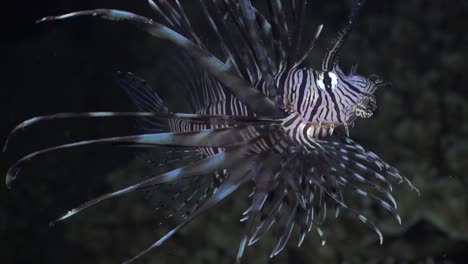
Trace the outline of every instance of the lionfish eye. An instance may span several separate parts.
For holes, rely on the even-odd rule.
[[[320,72],[319,76],[317,80],[317,86],[323,91],[328,91],[332,90],[333,91],[336,87],[338,83],[338,78],[336,74],[332,72]]]

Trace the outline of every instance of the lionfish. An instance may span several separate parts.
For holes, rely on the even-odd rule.
[[[276,242],[270,257],[282,252],[294,229],[299,231],[299,247],[309,231],[315,229],[325,244],[325,237],[321,227],[327,216],[327,208],[334,206],[337,216],[341,209],[373,229],[382,244],[383,236],[378,227],[358,210],[347,203],[349,196],[362,197],[370,200],[390,213],[401,223],[396,201],[392,195],[392,179],[398,183],[406,182],[414,189],[410,181],[397,170],[372,152],[365,149],[349,137],[349,128],[357,118],[370,118],[376,109],[375,90],[388,84],[376,75],[364,76],[358,74],[355,66],[347,74],[338,66],[338,55],[351,32],[364,1],[354,0],[346,22],[324,57],[320,70],[305,66],[324,25],[317,26],[315,32],[304,42],[307,0],[267,0],[268,15],[263,14],[248,0],[200,0],[199,5],[217,41],[220,55],[216,56],[208,51],[207,44],[195,30],[178,0],[148,0],[149,5],[166,24],[126,11],[107,9],[88,10],[44,18],[37,22],[67,19],[82,16],[94,16],[110,20],[126,21],[156,37],[167,40],[176,46],[179,51],[175,61],[179,82],[177,87],[184,92],[191,108],[192,113],[175,113],[168,110],[158,93],[144,81],[130,73],[116,72],[115,79],[128,93],[141,112],[109,112],[63,113],[32,118],[18,125],[9,136],[33,124],[47,120],[79,117],[100,118],[131,116],[142,118],[146,125],[144,134],[81,141],[47,148],[32,153],[20,159],[9,168],[5,183],[10,187],[24,163],[40,155],[59,150],[105,143],[123,144],[127,146],[172,149],[181,166],[124,188],[93,199],[68,212],[55,221],[61,221],[105,200],[140,190],[147,190],[164,183],[176,183],[185,179],[208,182],[210,187],[195,189],[201,203],[191,203],[187,188],[183,188],[173,196],[183,197],[177,209],[186,212],[181,223],[146,249],[125,263],[129,263],[162,244],[197,216],[214,206],[242,186],[249,183],[252,187],[251,204],[243,214],[246,228],[241,240],[237,256],[239,264],[246,245],[252,245],[274,226]]]

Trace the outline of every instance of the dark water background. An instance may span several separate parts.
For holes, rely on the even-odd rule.
[[[296,235],[281,254],[272,260],[267,259],[273,243],[271,236],[247,250],[244,263],[466,263],[468,254],[468,114],[468,33],[468,2],[461,0],[439,1],[425,0],[388,1],[368,0],[355,30],[343,51],[340,65],[345,69],[358,62],[361,74],[376,73],[394,85],[376,92],[379,109],[374,118],[358,122],[350,135],[405,173],[421,191],[420,198],[406,186],[395,186],[394,194],[397,199],[403,222],[401,226],[384,214],[379,222],[385,236],[384,244],[379,246],[373,233],[357,221],[345,218],[328,220],[325,229],[328,239],[326,247],[321,247],[316,233],[310,234],[301,248],[296,248]],[[124,93],[112,82],[111,73],[118,70],[135,72],[159,89],[174,111],[184,110],[184,102],[171,87],[172,80],[169,76],[171,50],[168,43],[152,38],[129,25],[89,18],[36,25],[35,20],[47,15],[54,15],[81,9],[103,7],[124,9],[151,16],[151,11],[144,1],[54,1],[9,1],[7,7],[2,3],[2,22],[1,44],[2,64],[0,140],[4,139],[12,128],[22,120],[38,115],[69,111],[124,111],[133,109]],[[0,263],[118,263],[141,250],[158,238],[172,223],[158,224],[158,218],[140,194],[129,195],[94,208],[52,228],[48,226],[49,221],[84,201],[140,179],[142,173],[131,162],[133,154],[126,148],[93,147],[74,151],[64,151],[39,158],[27,164],[10,192],[0,185]],[[247,190],[243,190],[195,221],[161,247],[148,255],[139,263],[233,263],[243,227],[238,221],[247,205]],[[128,134],[134,129],[134,119],[95,121],[76,119],[37,125],[14,138],[9,151],[1,156],[0,171],[5,173],[8,165],[23,154],[43,147],[85,138]],[[345,19],[348,3],[340,0],[326,1],[311,0],[310,16],[311,26],[323,23],[325,27],[312,61],[312,66],[318,66],[325,49]],[[203,25],[199,10],[193,7],[196,1],[184,1],[197,25]]]

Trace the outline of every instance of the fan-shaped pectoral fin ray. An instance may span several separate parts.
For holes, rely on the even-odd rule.
[[[13,136],[19,132],[33,125],[44,122],[56,120],[76,118],[104,118],[127,117],[150,117],[163,120],[166,119],[176,119],[183,120],[188,122],[209,125],[225,125],[230,126],[242,124],[268,124],[281,123],[280,119],[273,119],[248,116],[224,115],[207,115],[187,113],[181,113],[147,112],[65,112],[61,113],[57,113],[49,115],[37,116],[26,120],[22,122],[13,129],[8,136],[2,151],[5,152]]]
[[[352,174],[355,179],[360,182],[367,185],[372,187],[373,188],[378,192],[385,196],[392,204],[392,205],[396,210],[397,208],[397,204],[395,199],[391,193],[389,191],[377,184],[364,178],[364,177],[357,173],[353,172]]]
[[[370,175],[374,177],[384,183],[391,192],[392,188],[392,183],[384,176],[380,173],[371,168],[370,164],[379,164],[372,161],[379,162],[374,157],[368,156],[366,152],[363,149],[361,150],[362,147],[355,142],[353,146],[349,145],[341,144],[333,145],[326,146],[327,150],[331,150],[331,152],[337,154],[332,157],[339,165],[342,169],[359,177],[362,177],[355,174],[357,170]],[[376,184],[372,182],[367,178],[364,179],[371,184]],[[370,165],[365,165],[359,161],[364,161]]]
[[[303,243],[308,232],[307,229],[307,223],[309,216],[306,210],[302,210],[298,212],[302,214],[302,217],[298,216],[300,217],[297,218],[302,220],[299,223],[299,238],[298,242],[297,247],[301,247],[301,246]]]
[[[257,215],[262,209],[268,196],[273,183],[272,179],[274,171],[279,167],[281,157],[278,155],[272,154],[268,156],[262,156],[258,159],[262,159],[261,165],[263,164],[259,169],[252,172],[255,175],[253,175],[255,183],[255,192],[252,198],[252,203],[248,210],[243,214],[246,214],[248,218],[247,224],[243,238],[241,240],[236,260],[236,264],[240,264],[242,258],[244,253],[245,248],[248,242],[251,237],[252,229],[254,227],[257,220]]]
[[[359,220],[371,228],[377,235],[379,239],[379,243],[382,244],[383,244],[383,235],[382,233],[375,223],[374,223],[366,217],[357,211],[353,209],[348,207],[347,209],[346,207],[347,212],[353,216],[357,217]]]
[[[165,26],[145,17],[126,11],[110,9],[98,9],[94,10],[79,11],[58,16],[45,17],[37,22],[66,19],[79,16],[96,16],[111,20],[122,20],[127,21],[135,25],[139,28],[156,37],[167,40],[181,48],[195,61],[200,65],[218,81],[231,91],[237,98],[245,104],[255,113],[261,116],[280,117],[285,113],[271,100],[250,84],[238,76],[226,65],[213,55],[207,51],[201,48],[189,39]]]
[[[390,204],[379,197],[368,192],[351,183],[348,182],[343,184],[345,187],[354,191],[354,193],[363,197],[367,198],[371,200],[386,210],[393,215],[400,225],[401,223],[401,218],[397,211]]]
[[[130,99],[141,112],[168,113],[169,111],[163,100],[158,93],[149,83],[130,72],[126,72],[116,71],[112,76],[116,84],[122,88],[126,92]]]
[[[214,194],[203,203],[201,207],[192,214],[185,220],[149,247],[141,252],[137,255],[123,264],[127,264],[132,262],[144,255],[153,249],[160,246],[167,240],[171,237],[179,230],[193,220],[197,216],[219,203],[219,202],[232,193],[251,178],[250,176],[251,174],[250,169],[253,164],[254,157],[251,156],[250,159],[246,159],[246,163],[240,163],[244,165],[240,166],[234,167],[230,170],[228,170],[228,174],[227,178],[220,186],[215,194]]]
[[[41,122],[60,119],[79,118],[99,118],[122,117],[145,117],[154,116],[156,113],[144,112],[80,112],[78,113],[58,113],[50,115],[37,116],[26,120],[22,122],[13,129],[8,136],[6,141],[4,145],[3,152],[5,152],[13,135],[20,131],[25,129],[30,126]]]
[[[239,246],[238,253],[236,259],[236,264],[240,264],[244,253],[245,248],[249,239],[249,236],[254,225],[256,220],[256,217],[263,206],[268,196],[268,193],[263,192],[254,194],[253,199],[252,205],[249,209],[247,225],[246,227],[244,236],[243,236]]]
[[[316,227],[316,230],[321,240],[321,244],[323,247],[326,243],[326,237],[324,232],[321,227]]]
[[[299,54],[299,50],[303,39],[303,31],[305,23],[306,13],[306,9],[308,4],[308,0],[302,0],[297,3],[293,0],[292,3],[294,29],[293,30],[291,46],[289,51],[294,54],[290,58],[290,62],[297,62]]]
[[[200,131],[192,132],[166,133],[146,134],[118,137],[103,138],[99,139],[75,142],[48,148],[37,151],[25,156],[14,163],[8,170],[6,178],[6,185],[10,187],[24,163],[40,155],[59,150],[97,144],[110,143],[122,143],[135,146],[146,145],[153,145],[155,146],[162,145],[192,147],[226,147],[244,142],[256,136],[255,134],[250,131],[251,127],[236,127],[232,128],[209,129]]]
[[[249,241],[248,245],[252,245],[262,238],[261,237],[272,227],[276,220],[275,219],[278,214],[280,212],[284,205],[284,196],[285,198],[286,194],[284,191],[277,200],[265,219],[260,222],[255,231],[252,235]]]
[[[221,49],[226,58],[228,58],[225,63],[226,65],[230,65],[234,67],[242,76],[247,77],[245,69],[240,68],[238,64],[237,57],[229,47],[227,43],[228,41],[223,36],[221,32],[220,28],[224,28],[223,25],[218,25],[216,22],[218,17],[216,14],[212,14],[208,6],[203,0],[199,0],[200,5],[204,15],[205,15],[211,28],[214,32],[220,44]]]
[[[247,160],[247,153],[248,147],[241,146],[204,159],[200,161],[162,174],[114,192],[109,193],[89,201],[70,211],[55,221],[55,222],[64,220],[75,215],[83,210],[108,199],[120,196],[128,193],[155,185],[176,181],[180,179],[195,176],[208,174],[212,172],[231,168],[246,160]]]
[[[295,219],[299,203],[296,199],[296,203],[292,205],[291,209],[292,211],[287,219],[287,220],[281,228],[284,231],[277,238],[276,244],[275,247],[270,255],[270,259],[271,258],[277,255],[283,250],[287,243],[294,228],[295,224],[294,219]]]
[[[370,186],[380,193],[384,195],[392,204],[395,209],[397,208],[397,204],[395,198],[390,194],[391,188],[391,184],[384,176],[377,172],[371,169],[356,161],[351,162],[346,164],[342,163],[339,164],[344,171],[345,171],[349,178],[359,182],[366,185]],[[354,168],[375,177],[388,185],[389,190],[388,190],[371,180],[361,174],[352,169]],[[341,176],[341,180],[348,182],[348,180]]]
[[[281,1],[273,0],[269,0],[268,5],[270,10],[272,23],[272,27],[274,39],[275,49],[279,56],[279,60],[283,63],[286,63],[288,58],[287,49],[289,46],[289,31],[287,26],[287,22],[285,18],[284,10]]]
[[[307,50],[304,54],[298,61],[295,65],[297,66],[304,62],[309,56],[311,52],[315,46],[315,44],[321,33],[323,28],[323,24],[320,24],[317,28],[315,32],[314,36],[310,42]]]
[[[262,77],[265,81],[266,86],[269,92],[269,96],[277,103],[282,103],[277,96],[278,94],[277,88],[273,76],[273,70],[270,64],[270,61],[265,47],[263,44],[259,34],[259,29],[255,20],[255,13],[251,3],[249,0],[240,0],[239,3],[240,9],[244,18],[250,40],[252,44],[257,62],[262,73]]]
[[[258,10],[254,7],[253,8],[259,29],[260,32],[264,39],[268,42],[268,41],[273,42],[272,29],[272,27],[270,23],[264,15]]]

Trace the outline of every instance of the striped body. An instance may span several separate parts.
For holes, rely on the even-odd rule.
[[[351,109],[361,100],[363,94],[370,94],[374,88],[365,78],[355,75],[351,78],[360,80],[354,86],[349,79],[341,70],[337,69],[337,81],[331,89],[321,89],[322,83],[321,72],[310,68],[293,68],[288,70],[284,70],[274,75],[274,79],[283,99],[283,104],[288,106],[290,114],[285,117],[281,123],[284,129],[284,133],[275,132],[272,137],[264,138],[252,144],[256,151],[274,149],[281,153],[287,149],[290,143],[307,146],[313,149],[313,140],[321,138],[326,138],[332,135],[336,127],[344,124],[347,125],[353,121],[355,116]],[[220,98],[216,102],[198,110],[197,114],[210,115],[227,115],[242,116],[255,115],[249,112],[248,107],[235,97],[228,93],[224,93],[222,89],[217,89],[219,94],[213,95],[206,93],[204,97]],[[179,132],[198,131],[213,128],[228,127],[221,125],[197,124],[178,119],[172,119],[170,123],[170,131]],[[264,93],[268,95],[268,90],[262,78],[255,86]],[[219,153],[222,149],[214,149],[202,148],[205,154],[211,156]],[[209,91],[211,89],[203,89]]]

